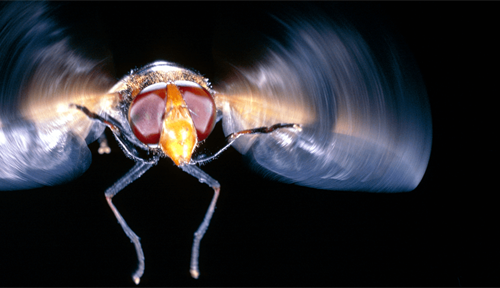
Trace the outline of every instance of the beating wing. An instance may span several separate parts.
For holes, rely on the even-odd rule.
[[[54,19],[53,8],[42,2],[11,2],[0,5],[0,86],[0,190],[16,190],[63,183],[81,175],[90,166],[91,156],[87,144],[94,141],[104,131],[104,126],[88,119],[83,113],[69,107],[70,103],[83,105],[98,113],[114,101],[112,95],[104,95],[113,84],[105,69],[104,60],[88,56],[85,50],[78,47],[75,39],[68,36],[70,32]]]
[[[428,163],[431,149],[432,131],[430,110],[424,86],[410,56],[383,30],[377,31],[376,22],[370,31],[371,44],[349,23],[331,20],[320,11],[308,11],[288,17],[275,18],[275,23],[282,28],[282,39],[267,41],[263,56],[248,64],[228,64],[225,69],[230,71],[216,90],[220,92],[217,102],[223,113],[223,128],[226,135],[237,131],[280,123],[299,123],[304,130],[284,129],[271,134],[240,137],[233,146],[241,153],[247,155],[262,173],[283,181],[316,188],[338,190],[356,190],[376,192],[399,192],[413,190],[421,181]],[[247,47],[254,43],[246,43],[239,47]]]

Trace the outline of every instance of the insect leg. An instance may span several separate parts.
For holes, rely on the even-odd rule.
[[[107,138],[104,132],[103,132],[98,139],[100,146],[98,149],[98,153],[101,154],[108,154],[112,151],[111,150],[108,144],[107,139]]]
[[[232,133],[226,137],[226,142],[225,146],[217,150],[216,154],[210,155],[195,155],[192,160],[190,164],[194,164],[209,161],[217,157],[224,151],[237,139],[241,136],[245,135],[261,133],[263,134],[267,134],[279,129],[290,128],[294,128],[301,132],[301,128],[300,124],[289,124],[291,123],[285,124],[279,123],[271,126],[267,126],[251,129],[244,130],[237,132]]]
[[[267,126],[251,129],[244,130],[230,134],[227,138],[228,139],[232,142],[238,138],[243,135],[250,134],[262,133],[265,134],[270,133],[278,129],[287,128],[292,128],[296,129],[300,131],[301,129],[300,124],[285,124],[280,123],[267,127]]]
[[[131,140],[133,136],[129,135],[127,132],[116,119],[114,119],[108,115],[106,115],[103,117],[91,111],[84,106],[79,105],[75,104],[70,104],[70,108],[75,108],[81,111],[85,114],[91,119],[98,121],[104,124],[110,128],[118,142],[123,149],[126,155],[136,161],[146,162],[150,164],[156,164],[160,157],[156,155],[150,155],[146,151],[147,155],[140,155],[139,151],[135,149],[133,144]],[[148,148],[141,147],[146,150]]]
[[[138,259],[138,266],[132,277],[135,284],[139,284],[140,278],[143,274],[145,269],[144,254],[140,243],[139,238],[129,227],[125,221],[112,202],[113,195],[115,195],[129,184],[141,176],[141,175],[154,165],[143,162],[137,162],[132,169],[109,188],[105,191],[105,195],[107,202],[114,214],[126,235],[128,236],[135,247]]]
[[[197,178],[201,183],[205,183],[214,189],[214,195],[212,199],[211,203],[206,213],[203,221],[196,232],[194,234],[190,267],[190,272],[192,277],[196,279],[200,276],[198,264],[200,242],[209,226],[212,215],[213,215],[220,190],[220,185],[218,182],[196,166],[192,165],[184,165],[179,167],[184,171]]]

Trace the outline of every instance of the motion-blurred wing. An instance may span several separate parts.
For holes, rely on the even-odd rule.
[[[82,112],[68,107],[70,103],[84,105],[93,111],[98,113],[114,101],[113,95],[103,96],[112,85],[111,79],[102,69],[103,63],[85,56],[83,51],[74,46],[73,38],[56,22],[47,3],[35,2],[2,3],[0,14],[0,190],[10,190],[25,189],[46,185],[54,185],[68,181],[82,174],[91,163],[91,154],[86,144],[92,142],[103,132],[104,126],[88,119]]]
[[[226,135],[237,131],[280,123],[302,123],[303,131],[284,129],[271,134],[240,137],[234,145],[238,151],[249,156],[264,173],[283,181],[316,188],[338,190],[356,190],[378,192],[397,192],[413,190],[420,182],[426,169],[430,155],[432,134],[430,111],[426,93],[418,72],[406,54],[402,54],[383,32],[370,35],[374,38],[381,37],[375,52],[352,26],[337,24],[315,12],[314,17],[303,17],[281,22],[286,40],[271,42],[265,56],[249,65],[233,67],[232,73],[216,90],[220,92],[217,102],[223,113],[223,128]]]

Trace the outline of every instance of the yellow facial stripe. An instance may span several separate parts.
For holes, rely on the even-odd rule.
[[[167,94],[166,111],[161,134],[160,137],[160,146],[163,152],[171,158],[177,166],[189,163],[192,154],[197,143],[197,134],[190,113],[182,96],[175,84],[167,84]]]

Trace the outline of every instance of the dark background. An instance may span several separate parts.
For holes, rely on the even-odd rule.
[[[221,195],[210,227],[201,244],[200,279],[194,280],[188,275],[192,235],[201,222],[212,197],[212,190],[176,167],[166,158],[120,193],[113,201],[130,226],[141,237],[147,265],[140,286],[500,286],[498,251],[498,203],[492,183],[497,174],[498,150],[493,148],[497,90],[498,74],[498,5],[486,3],[338,3],[335,9],[345,9],[347,15],[364,19],[364,15],[377,18],[393,28],[414,54],[427,88],[433,119],[433,144],[429,166],[420,185],[412,193],[380,194],[319,190],[269,181],[255,174],[245,166],[242,156],[232,148],[202,169],[222,184]],[[108,207],[102,192],[133,166],[110,137],[113,153],[104,156],[96,154],[97,142],[91,145],[94,156],[90,169],[81,177],[65,185],[23,191],[3,192],[0,204],[0,286],[134,286],[130,276],[136,266],[135,251]],[[117,80],[133,68],[161,59],[175,62],[200,71],[215,82],[218,78],[212,49],[214,42],[220,43],[226,29],[247,25],[240,33],[251,33],[266,13],[280,11],[290,3],[181,3],[155,2],[137,3],[66,3],[59,12],[63,20],[99,28],[94,36],[104,39],[111,53]],[[218,125],[212,137],[222,137]]]

